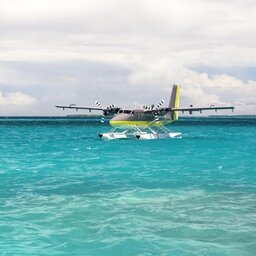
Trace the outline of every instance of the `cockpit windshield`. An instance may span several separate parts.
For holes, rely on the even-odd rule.
[[[131,114],[132,111],[130,110],[119,110],[119,113],[130,114]]]

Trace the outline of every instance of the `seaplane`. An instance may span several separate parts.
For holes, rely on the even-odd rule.
[[[204,111],[213,110],[216,112],[219,110],[225,110],[229,109],[234,110],[234,106],[216,106],[212,105],[208,107],[194,107],[191,105],[187,108],[179,108],[180,89],[180,85],[173,85],[172,91],[168,107],[163,107],[164,100],[161,100],[155,107],[154,105],[148,106],[144,105],[142,109],[125,109],[111,105],[107,107],[103,107],[98,101],[95,101],[96,107],[79,106],[75,104],[65,105],[55,105],[56,108],[81,110],[98,111],[102,111],[103,114],[100,122],[104,123],[107,116],[109,119],[109,124],[113,127],[108,133],[99,133],[99,138],[108,140],[134,138],[141,140],[145,140],[167,138],[174,138],[181,137],[181,132],[173,132],[165,126],[177,120],[179,112],[193,114],[193,112],[198,112],[202,113]]]

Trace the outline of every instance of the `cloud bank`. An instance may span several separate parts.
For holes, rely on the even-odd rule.
[[[256,83],[255,79],[256,55],[256,15],[256,5],[252,0],[238,1],[183,0],[179,1],[132,0],[128,1],[122,0],[93,1],[81,0],[47,0],[43,1],[25,0],[1,0],[0,8],[0,90],[6,95],[1,102],[8,102],[8,93],[22,92],[38,102],[32,109],[28,104],[23,110],[23,114],[49,115],[61,113],[52,106],[58,103],[76,103],[90,106],[96,98],[108,104],[113,103],[123,106],[154,103],[163,98],[168,101],[172,83],[179,83],[182,88],[182,105],[186,106],[190,104],[208,106],[212,104],[235,105],[237,114],[256,114]],[[15,113],[15,107],[10,112],[7,107],[0,111],[1,116]]]
[[[35,98],[25,94],[19,92],[9,93],[8,93],[4,95],[1,91],[0,94],[0,105],[5,106],[11,105],[20,106],[24,106],[31,105],[37,102]]]

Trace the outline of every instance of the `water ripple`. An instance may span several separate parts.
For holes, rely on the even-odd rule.
[[[137,140],[104,142],[99,140],[96,135],[105,127],[79,124],[69,125],[65,122],[60,125],[56,123],[49,125],[34,122],[32,126],[25,124],[1,125],[0,142],[0,255],[183,255],[230,255],[254,256],[256,249],[256,218],[255,127],[246,125],[232,126],[229,121],[228,127],[217,124],[183,126],[184,122],[172,129],[182,130],[184,137],[178,140],[138,141]]]

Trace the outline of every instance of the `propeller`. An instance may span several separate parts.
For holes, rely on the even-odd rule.
[[[153,110],[155,106],[153,103],[151,106],[143,105],[143,109],[149,110]],[[164,100],[161,100],[157,105],[155,109],[159,109],[160,107],[164,102]]]
[[[164,102],[163,98],[157,105],[156,109],[159,109],[162,105]]]
[[[113,104],[109,106],[108,105],[107,109],[111,110],[115,108],[115,105]]]
[[[145,110],[151,109],[151,107],[146,105],[143,105],[143,109],[147,109]]]
[[[157,111],[154,113],[155,118],[154,116],[154,121],[159,122],[159,114],[158,116],[159,112]],[[158,110],[160,108],[164,102],[163,98],[158,104],[157,103],[156,110]]]
[[[100,122],[103,123],[105,122],[105,119],[106,113],[107,112],[103,111],[103,116],[102,114]],[[95,102],[96,106],[97,106],[101,109],[103,110],[103,106],[97,99]]]
[[[116,108],[114,104],[109,105],[107,108],[103,107],[103,106],[98,100],[96,101],[95,102],[96,106],[97,106],[101,109],[102,109],[103,112],[100,122],[103,123],[105,122],[105,117],[109,115],[114,114],[120,109],[118,108]]]
[[[102,109],[103,109],[103,107],[101,103],[97,100],[95,102],[96,106],[97,106]]]
[[[159,119],[158,112],[154,112],[154,122],[159,123]]]
[[[105,113],[103,111],[103,114],[100,121],[102,123],[106,122],[105,121]]]

